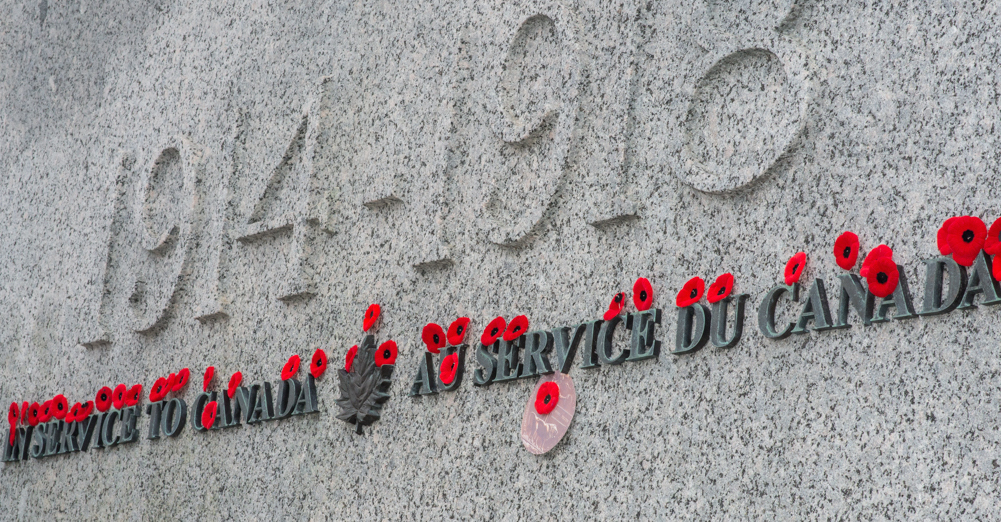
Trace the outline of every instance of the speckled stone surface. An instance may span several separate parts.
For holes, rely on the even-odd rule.
[[[935,235],[944,218],[968,214],[992,221],[1001,214],[998,83],[1001,6],[996,2],[821,2],[813,0],[338,2],[212,4],[177,0],[4,2],[0,33],[0,400],[39,402],[63,392],[72,402],[90,399],[104,384],[144,383],[187,366],[196,377],[182,396],[192,402],[206,366],[215,365],[219,390],[234,370],[252,382],[277,380],[287,356],[324,348],[337,368],[349,347],[362,341],[361,315],[370,303],[381,303],[384,319],[377,340],[395,339],[401,347],[384,416],[360,436],[336,417],[338,390],[333,370],[318,380],[320,414],[208,433],[186,429],[177,437],[0,466],[0,519],[366,519],[998,519],[1001,475],[1001,308],[983,306],[939,316],[768,340],[757,329],[756,308],[793,253],[808,252],[806,279],[824,278],[835,309],[833,241],[845,229],[860,235],[863,252],[883,242],[892,247],[920,307],[924,259],[936,256]],[[649,277],[664,315],[659,359],[571,372],[577,393],[577,413],[563,442],[543,457],[525,451],[518,434],[535,379],[473,388],[471,352],[460,390],[418,399],[406,397],[422,353],[420,327],[468,315],[474,338],[492,317],[526,314],[534,328],[557,328],[599,318],[612,296]],[[730,270],[749,301],[744,339],[734,348],[674,356],[675,294],[692,275],[710,280]]]

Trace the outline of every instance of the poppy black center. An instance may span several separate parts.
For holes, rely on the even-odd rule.
[[[697,291],[696,289],[692,289],[690,293],[690,297],[693,298],[695,298],[697,295]]]
[[[102,394],[101,396],[101,400],[103,401],[107,400],[107,398],[106,394]]]
[[[57,409],[61,411],[63,408],[62,404],[60,403],[59,402],[56,406]]]
[[[495,327],[491,331],[491,336],[493,336],[497,334],[499,330],[499,329]]]
[[[877,281],[881,284],[886,284],[888,280],[889,279],[887,274],[883,272],[879,272],[876,277]]]
[[[543,403],[548,405],[551,400],[551,395],[546,395],[543,400]]]
[[[851,251],[851,247],[845,247],[843,251],[843,257],[847,259],[848,258],[850,257]]]
[[[642,301],[646,301],[647,297],[647,293],[645,290],[640,292],[640,300]]]
[[[317,368],[318,367],[322,366],[322,361],[319,359],[317,359],[316,364]]]
[[[962,235],[962,238],[964,242],[969,243],[973,241],[975,233],[971,230],[965,230]]]
[[[614,301],[617,302],[617,303],[622,301],[623,294],[619,293],[621,294],[616,294]]]
[[[463,326],[459,325],[456,329],[457,334],[462,334],[464,330]]]
[[[383,354],[384,358],[389,359],[391,356],[392,355],[390,350],[386,349]]]
[[[519,332],[520,330],[520,326],[516,326],[513,331],[515,333]]]
[[[433,340],[435,344],[439,343],[439,338],[438,334],[434,334],[433,336]]]
[[[793,274],[797,273],[798,270],[800,265],[798,263],[794,265],[792,271]]]
[[[726,289],[726,287],[724,286],[718,290],[717,295],[722,295],[725,293]]]

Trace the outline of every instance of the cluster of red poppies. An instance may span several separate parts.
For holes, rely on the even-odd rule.
[[[428,323],[422,330],[422,339],[429,353],[437,354],[447,346],[458,346],[464,343],[470,319],[466,317],[461,317],[452,322],[447,332],[439,325],[435,323]],[[458,353],[454,352],[443,358],[439,369],[439,377],[442,383],[449,386],[455,379],[458,368]]]
[[[172,373],[167,377],[161,377],[157,378],[152,387],[149,394],[149,400],[154,403],[162,401],[170,392],[177,392],[183,389],[188,383],[190,376],[189,368],[185,368],[176,373]]]
[[[972,265],[982,249],[987,254],[993,256],[992,273],[995,279],[1001,279],[1001,237],[1001,218],[996,219],[988,230],[982,219],[974,216],[960,216],[947,219],[940,228],[937,234],[937,247],[942,255],[951,255],[958,264],[968,267]]]
[[[398,353],[398,347],[395,341],[389,340],[380,345],[374,356],[375,362],[378,367],[395,364]],[[368,332],[373,329],[377,330],[381,316],[381,307],[377,304],[371,304],[365,312],[363,320],[363,331]],[[346,354],[344,371],[350,373],[353,365],[354,360],[358,352],[358,345],[353,345]]]
[[[653,291],[652,286],[646,278],[639,277],[634,283],[633,288],[633,301],[638,311],[646,311],[653,305]],[[623,291],[614,295],[607,310],[603,315],[603,319],[607,321],[621,314],[625,307],[627,296]]]
[[[678,293],[676,299],[676,305],[681,308],[684,308],[698,303],[705,294],[708,303],[713,304],[726,298],[732,293],[734,284],[734,278],[732,274],[728,272],[718,276],[709,287],[708,292],[706,292],[704,280],[697,276],[689,279]]]
[[[327,356],[325,352],[322,348],[318,348],[313,354],[310,365],[310,373],[314,378],[318,378],[326,371],[327,365]],[[287,361],[282,369],[281,378],[284,381],[292,378],[296,376],[300,368],[300,356],[294,353]]]
[[[870,250],[864,259],[858,275],[866,279],[869,291],[874,295],[881,298],[887,297],[895,291],[899,283],[899,271],[896,263],[893,259],[893,250],[885,244],[881,244]],[[851,270],[856,266],[860,250],[858,235],[846,230],[836,239],[833,251],[837,265],[845,270]]]
[[[69,422],[77,422],[82,421],[92,414],[95,408],[102,413],[108,411],[112,406],[116,409],[120,409],[138,404],[142,391],[142,384],[137,384],[129,388],[124,384],[119,384],[113,390],[106,386],[101,388],[97,393],[94,401],[77,402],[70,407],[67,398],[61,394],[41,403],[35,402],[31,403],[23,402],[20,406],[15,402],[11,402],[8,413],[8,420],[11,430],[11,443],[13,443],[14,432],[18,424],[25,426],[35,426],[46,423],[54,419]]]

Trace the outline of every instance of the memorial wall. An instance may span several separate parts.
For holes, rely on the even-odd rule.
[[[823,2],[815,0],[332,2],[39,1],[5,2],[0,34],[0,401],[7,410],[0,478],[0,519],[366,519],[991,519],[1001,517],[1001,306],[1001,160],[998,58],[1001,18],[999,2]]]

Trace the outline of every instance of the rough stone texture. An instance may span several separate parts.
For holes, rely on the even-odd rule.
[[[756,329],[754,310],[793,252],[809,253],[807,280],[841,273],[829,252],[841,230],[858,232],[864,252],[882,242],[892,246],[919,303],[924,276],[920,259],[936,256],[935,233],[945,217],[969,214],[991,221],[999,215],[998,56],[1001,15],[998,2],[820,2],[808,0],[356,2],[300,4],[43,0],[5,3],[0,23],[0,293],[1,399],[42,401],[58,393],[86,401],[101,385],[152,381],[182,367],[218,369],[217,390],[236,369],[250,381],[276,380],[288,355],[327,348],[334,368],[361,338],[361,314],[372,301],[384,307],[379,340],[396,339],[401,349],[384,417],[360,436],[336,417],[334,372],[319,381],[321,415],[204,434],[186,428],[179,437],[2,466],[0,518],[267,519],[875,518],[960,519],[999,518],[1000,310],[991,307],[769,341]],[[496,315],[527,314],[534,327],[557,327],[599,317],[614,292],[629,289],[637,276],[649,277],[665,314],[659,360],[571,372],[578,393],[577,414],[563,443],[541,458],[522,448],[518,429],[535,380],[472,387],[473,356],[459,391],[415,400],[405,397],[421,356],[420,327],[471,316],[473,337]],[[734,348],[673,357],[675,293],[691,275],[711,279],[732,270],[739,291],[751,294],[744,339]],[[193,400],[200,377],[183,396]]]

